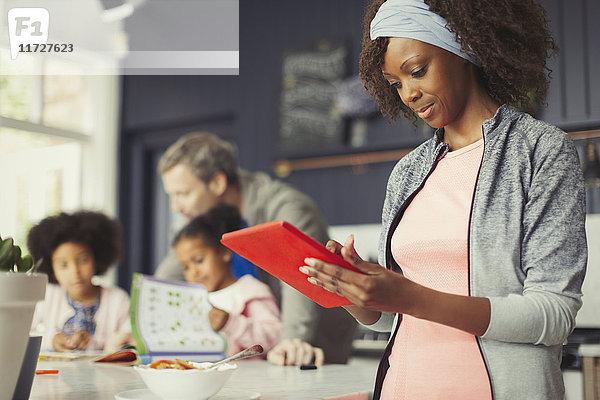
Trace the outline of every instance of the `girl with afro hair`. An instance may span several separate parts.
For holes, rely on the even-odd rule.
[[[99,212],[81,211],[71,214],[63,213],[43,219],[29,231],[27,242],[30,253],[39,262],[38,271],[48,274],[49,283],[46,292],[45,300],[37,305],[32,326],[32,333],[42,335],[42,350],[66,351],[81,350],[102,350],[110,352],[132,342],[129,314],[129,297],[125,291],[117,287],[108,288],[97,286],[92,283],[92,276],[104,274],[110,266],[118,260],[121,250],[121,227],[118,221],[114,220]]]
[[[301,268],[310,282],[347,297],[354,304],[345,308],[361,323],[373,329],[392,333],[377,374],[373,399],[564,399],[564,386],[560,367],[562,344],[573,329],[581,301],[581,290],[587,259],[584,186],[577,153],[571,139],[562,130],[522,112],[532,100],[543,103],[548,83],[547,58],[556,50],[543,7],[534,0],[373,0],[366,13],[359,68],[361,79],[385,116],[419,118],[436,130],[434,135],[398,162],[389,177],[383,211],[378,264],[365,262],[355,251],[353,235],[343,245],[331,240],[327,245],[363,273],[356,272],[315,259],[307,259]]]

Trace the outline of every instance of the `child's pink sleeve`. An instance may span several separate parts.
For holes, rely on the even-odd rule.
[[[247,302],[241,313],[230,313],[228,320],[221,331],[227,337],[228,343],[227,354],[233,354],[255,344],[259,344],[264,347],[263,359],[267,352],[275,346],[279,341],[281,322],[279,316],[279,310],[274,298],[271,296],[251,299]]]
[[[47,320],[44,318],[46,309],[46,305],[44,301],[37,303],[30,332],[30,335],[35,336],[42,336],[42,340],[41,347],[40,351],[44,352],[53,350],[53,345],[52,345],[54,337],[58,332],[57,332],[50,326],[52,321]]]
[[[45,300],[37,303],[30,331],[30,335],[37,336],[42,335],[41,352],[53,351],[53,340],[55,335],[62,331],[60,329],[72,311],[66,300],[66,291],[57,285],[53,284],[48,284],[46,288]]]

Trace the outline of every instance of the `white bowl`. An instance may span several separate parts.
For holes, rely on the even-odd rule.
[[[212,370],[207,371],[200,369],[190,369],[186,370],[170,369],[154,369],[146,365],[136,366],[134,368],[140,375],[144,382],[153,393],[165,400],[204,400],[209,398],[216,394],[230,377],[233,372],[238,368],[236,364],[228,364],[226,363]],[[210,365],[210,363],[199,363],[191,362],[192,365],[199,367]]]

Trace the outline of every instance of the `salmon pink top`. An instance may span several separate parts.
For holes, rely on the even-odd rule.
[[[449,152],[442,158],[421,189],[407,208],[391,239],[391,248],[393,257],[407,278],[422,285],[439,291],[461,295],[469,295],[468,250],[467,240],[470,211],[476,179],[483,153],[483,139],[455,151]],[[439,324],[403,314],[389,358],[389,367],[382,388],[381,399],[409,399],[482,400],[491,399],[491,390],[487,371],[475,337],[465,332]]]

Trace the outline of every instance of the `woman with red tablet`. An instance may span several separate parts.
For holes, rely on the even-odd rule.
[[[399,161],[389,177],[382,219],[379,265],[365,262],[355,253],[352,236],[342,245],[332,241],[327,246],[368,276],[309,257],[301,268],[310,282],[347,297],[355,305],[345,307],[358,321],[376,330],[393,332],[378,372],[374,399],[564,399],[564,387],[560,366],[562,344],[574,327],[576,314],[581,305],[581,289],[587,259],[584,188],[576,150],[570,138],[559,129],[516,110],[534,98],[542,102],[548,85],[546,58],[555,49],[543,8],[533,0],[476,1],[472,0],[375,0],[367,12],[359,72],[368,92],[374,96],[383,114],[395,120],[398,116],[419,117],[436,130],[435,135]]]

